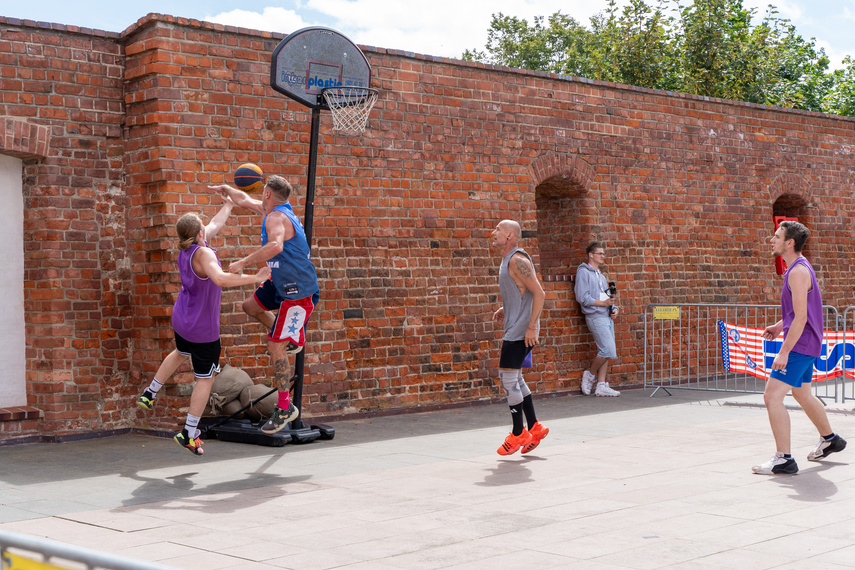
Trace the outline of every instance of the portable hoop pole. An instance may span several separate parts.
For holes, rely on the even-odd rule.
[[[304,214],[304,230],[309,250],[311,255],[315,183],[320,122],[320,109],[312,108],[309,157]],[[295,379],[292,392],[292,400],[301,413],[299,417],[292,422],[292,429],[299,429],[306,427],[302,420],[302,396],[306,347],[295,356]]]

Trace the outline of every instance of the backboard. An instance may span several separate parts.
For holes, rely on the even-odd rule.
[[[273,89],[313,109],[327,108],[321,93],[322,89],[329,87],[370,87],[371,75],[370,65],[361,50],[347,38],[333,29],[322,27],[309,27],[293,32],[281,41],[272,54],[270,78]]]

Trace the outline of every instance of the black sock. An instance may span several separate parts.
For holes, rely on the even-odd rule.
[[[793,459],[791,454],[784,454],[783,457],[786,460],[791,460]]]
[[[522,403],[518,404],[509,406],[512,416],[513,427],[512,430],[513,435],[518,436],[522,433],[523,429],[523,404]]]
[[[836,435],[833,431],[830,435],[826,436],[822,436],[825,441],[829,441],[833,439]]]
[[[522,407],[527,425],[527,428],[530,429],[537,423],[537,419],[535,413],[532,396],[530,394],[524,398],[522,403]]]

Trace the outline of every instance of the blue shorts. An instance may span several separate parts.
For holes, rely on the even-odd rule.
[[[787,366],[784,370],[772,370],[770,377],[781,381],[793,387],[798,388],[804,384],[812,382],[814,364],[817,357],[803,354],[791,351],[788,356]]]

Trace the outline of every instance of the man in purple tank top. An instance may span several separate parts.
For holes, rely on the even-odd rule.
[[[782,320],[764,330],[763,339],[774,340],[783,332],[784,340],[774,361],[763,396],[777,449],[775,455],[765,463],[752,467],[753,473],[769,475],[798,473],[798,466],[791,454],[790,429],[790,418],[784,403],[785,396],[791,391],[794,398],[803,409],[820,434],[819,442],[806,458],[810,461],[817,461],[846,448],[846,441],[832,431],[823,403],[811,392],[814,361],[821,355],[823,331],[823,307],[821,295],[813,268],[801,253],[810,232],[804,225],[794,221],[783,221],[771,240],[774,255],[782,257],[789,267],[784,276],[781,297]]]
[[[191,396],[184,429],[174,436],[174,440],[194,455],[201,456],[204,452],[198,426],[209,398],[215,375],[220,372],[219,359],[221,352],[220,329],[220,312],[221,288],[253,284],[263,281],[270,276],[270,269],[266,266],[253,275],[237,275],[223,272],[216,252],[207,245],[226,223],[235,204],[226,198],[223,207],[206,226],[198,214],[188,213],[181,216],[176,225],[179,248],[178,265],[181,287],[173,309],[172,320],[176,348],[165,357],[149,386],[137,400],[137,405],[146,410],[153,409],[158,392],[189,357],[197,381]]]

